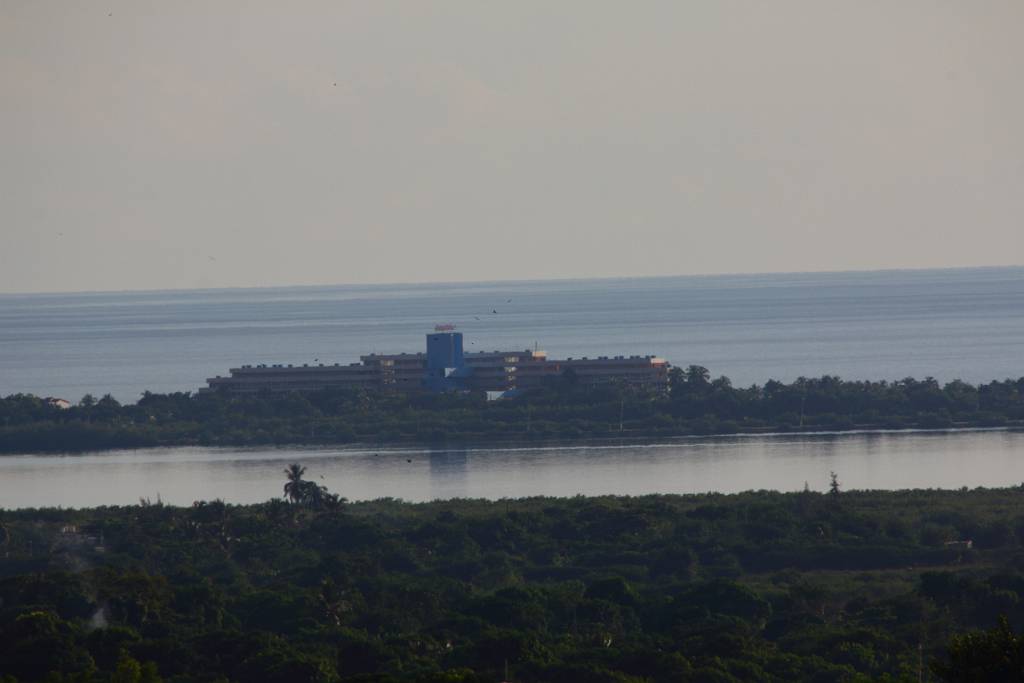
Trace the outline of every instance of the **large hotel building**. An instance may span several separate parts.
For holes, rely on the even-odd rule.
[[[617,382],[663,391],[667,386],[669,364],[663,359],[652,356],[624,356],[552,360],[542,351],[532,350],[518,351],[464,352],[462,334],[440,326],[435,333],[427,335],[426,353],[372,354],[361,356],[360,362],[347,365],[247,365],[230,369],[230,376],[210,378],[202,392],[224,392],[234,394],[250,394],[263,391],[280,392],[305,392],[336,388],[358,387],[381,390],[414,391],[420,390],[504,392],[534,388],[571,370],[581,385]]]

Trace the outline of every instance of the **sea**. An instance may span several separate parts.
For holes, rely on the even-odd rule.
[[[361,354],[421,350],[434,324],[453,323],[464,333],[468,350],[542,348],[552,357],[654,354],[678,365],[700,364],[740,385],[828,374],[850,379],[959,378],[975,383],[1024,375],[1024,268],[1005,268],[407,285],[381,285],[58,294],[0,295],[0,396],[21,392],[78,400],[86,392],[132,402],[143,392],[195,391],[209,378],[246,363],[355,363]],[[735,436],[662,440],[655,443],[545,444],[520,447],[397,448],[371,444],[342,448],[167,448],[80,454],[11,455],[0,458],[0,508],[132,504],[143,498],[181,504],[217,498],[233,503],[256,502],[280,495],[285,465],[301,461],[315,480],[352,500],[394,497],[408,500],[659,493],[728,492],[758,488],[824,490],[834,470],[847,488],[904,488],[1020,485],[1024,480],[1024,432],[968,430],[936,433],[911,432]]]
[[[451,323],[464,333],[467,350],[544,349],[552,358],[655,354],[676,365],[700,364],[740,385],[829,374],[848,379],[894,380],[910,376],[976,382],[1024,376],[1024,267],[998,268],[708,276],[435,284],[349,285],[229,289],[0,295],[0,396],[23,392],[77,401],[85,394],[110,394],[122,402],[134,402],[144,392],[195,391],[211,378],[243,364],[352,363],[364,354],[423,350],[426,335],[436,324]]]

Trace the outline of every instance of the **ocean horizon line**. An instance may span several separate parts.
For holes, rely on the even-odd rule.
[[[311,290],[331,288],[373,289],[382,288],[435,286],[444,287],[475,285],[491,286],[498,285],[522,285],[552,283],[681,280],[685,279],[702,280],[744,278],[846,275],[949,273],[960,272],[999,271],[1024,271],[1024,263],[1014,264],[963,266],[909,267],[791,271],[726,272],[641,275],[623,275],[480,280],[450,280],[422,281],[306,283],[275,285],[235,285],[212,287],[152,288],[135,289],[66,290],[11,292],[0,292],[0,298],[7,299],[60,296],[82,296],[138,294],[209,293],[263,290]]]

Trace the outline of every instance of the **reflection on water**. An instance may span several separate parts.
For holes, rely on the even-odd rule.
[[[429,452],[429,466],[431,493],[429,498],[442,499],[462,496],[462,492],[465,488],[469,465],[469,450],[465,448],[454,448],[450,449],[437,449]]]
[[[1024,478],[1024,432],[962,431],[941,433],[910,432],[803,435],[742,436],[676,440],[659,444],[454,448],[273,448],[245,449],[172,448],[76,455],[33,455],[0,457],[0,507],[62,506],[73,507],[137,503],[141,496],[181,505],[217,498],[234,503],[259,502],[282,494],[285,466],[296,461],[307,466],[307,477],[352,500],[392,497],[415,501],[461,497],[497,499],[505,497],[667,493],[730,492],[753,489],[800,490],[806,482],[813,490],[825,490],[831,470],[838,473],[845,488],[947,488],[1020,485]]]

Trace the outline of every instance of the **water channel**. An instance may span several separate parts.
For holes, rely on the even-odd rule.
[[[1024,483],[1024,432],[991,430],[943,432],[899,432],[711,437],[670,440],[647,444],[621,444],[446,448],[168,448],[67,455],[17,455],[0,457],[0,508],[59,506],[78,507],[137,503],[143,497],[179,505],[219,498],[231,503],[260,502],[281,494],[286,464],[298,461],[307,467],[307,477],[354,501],[390,497],[414,501],[457,498],[497,499],[536,496],[718,492],[726,493],[752,489],[799,490],[806,484],[813,490],[825,490],[831,472],[836,471],[845,489],[877,489],[994,487]]]

